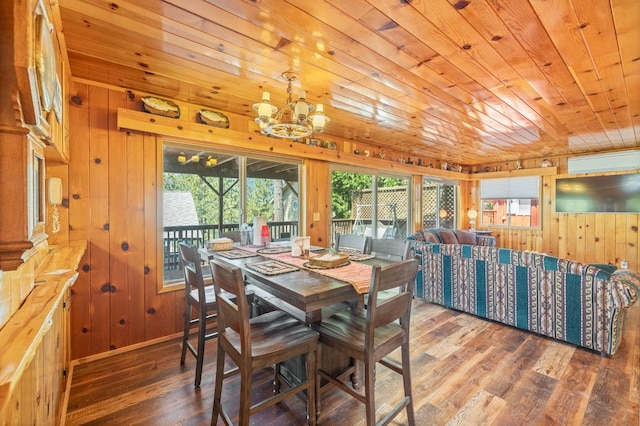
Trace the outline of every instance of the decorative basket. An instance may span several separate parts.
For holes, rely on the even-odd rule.
[[[336,253],[328,253],[318,256],[311,257],[309,260],[309,265],[316,266],[326,268],[331,268],[346,263],[349,259],[349,255],[345,253],[338,252]]]
[[[233,248],[233,240],[228,238],[220,238],[209,241],[207,244],[207,249],[215,251],[230,250]]]

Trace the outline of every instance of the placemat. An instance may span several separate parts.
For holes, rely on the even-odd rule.
[[[277,254],[289,252],[290,253],[292,249],[291,246],[278,246],[276,247],[268,247],[260,249],[257,250],[257,253],[262,254]]]
[[[369,260],[375,258],[375,255],[358,253],[349,253],[349,260],[356,261],[360,261]]]
[[[310,262],[306,262],[302,264],[303,267],[308,269],[319,270],[324,270],[341,268],[350,265],[351,261],[348,261],[341,264],[329,267],[320,266],[311,264]]]
[[[250,263],[246,263],[244,266],[255,271],[260,273],[264,275],[275,275],[282,274],[299,270],[299,268],[279,261],[271,260],[272,261],[267,261]]]
[[[240,249],[231,249],[233,250],[225,251],[215,252],[215,255],[218,256],[224,257],[230,259],[236,259],[252,257],[256,257],[257,255],[258,254],[252,252]]]

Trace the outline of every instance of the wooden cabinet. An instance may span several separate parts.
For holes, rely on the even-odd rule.
[[[77,267],[86,247],[86,242],[73,242],[66,246],[55,249],[43,260],[36,273],[35,286],[20,308],[0,331],[0,340],[4,346],[0,356],[0,424],[26,424],[51,425],[60,423],[70,359],[69,327],[70,323],[70,287],[78,277]]]

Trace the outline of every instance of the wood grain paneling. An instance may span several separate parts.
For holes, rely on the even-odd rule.
[[[203,105],[251,120],[256,116],[250,105],[258,101],[262,90],[270,91],[274,103],[280,108],[287,94],[282,72],[293,70],[300,75],[295,90],[306,89],[308,101],[324,104],[327,115],[333,119],[326,132],[329,138],[344,138],[359,144],[365,141],[388,151],[404,150],[413,158],[429,158],[472,166],[491,161],[510,161],[639,147],[640,111],[638,45],[640,3],[628,0],[518,0],[431,1],[342,0],[281,0],[247,1],[121,0],[116,6],[91,0],[61,0],[58,7],[73,77]]]
[[[73,358],[102,352],[178,332],[181,328],[184,302],[182,291],[158,292],[158,281],[162,275],[162,263],[157,251],[161,226],[157,204],[161,163],[162,138],[154,134],[154,123],[146,122],[141,130],[118,130],[114,124],[118,108],[137,108],[139,104],[124,91],[74,83],[71,94],[81,98],[81,105],[70,104],[72,154],[69,167],[70,195],[70,239],[85,238],[89,241],[87,283],[80,279],[74,288],[74,309],[72,314]],[[541,226],[537,228],[492,228],[499,247],[539,251],[586,262],[616,263],[625,258],[631,268],[638,268],[638,214],[556,214],[554,200],[556,175],[549,174],[549,169],[538,169],[538,159],[522,162],[526,169],[514,171],[515,162],[501,163],[500,177],[541,172]],[[358,165],[366,163],[382,170],[389,164],[402,173],[416,173],[414,181],[421,181],[421,173],[433,172],[436,176],[462,179],[459,208],[459,227],[468,228],[468,219],[464,213],[471,206],[479,206],[479,181],[483,174],[464,174],[401,164],[337,152],[324,156],[318,150],[298,144],[291,144],[290,155],[314,155],[304,161],[303,194],[305,229],[317,245],[329,239],[330,197],[330,161]],[[233,139],[223,136],[222,147],[233,142],[235,147],[253,152],[268,149],[285,152],[285,146],[274,141],[265,147],[262,136],[252,140],[250,134],[229,130]],[[215,144],[215,136],[205,132],[199,143]],[[553,157],[559,171],[566,169],[566,158]],[[158,117],[158,129],[166,129],[171,120]],[[320,213],[320,221],[313,221],[313,213]],[[202,130],[192,123],[195,136]],[[190,111],[190,104],[183,103],[184,111]]]

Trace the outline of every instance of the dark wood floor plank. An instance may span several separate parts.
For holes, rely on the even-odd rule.
[[[416,419],[418,425],[490,425],[519,424],[554,425],[639,424],[640,342],[640,303],[631,307],[625,337],[617,354],[612,357],[603,357],[598,353],[578,348],[521,330],[420,301],[415,301],[412,313],[411,365]],[[81,360],[73,368],[66,421],[68,425],[92,424],[101,425],[207,425],[210,421],[215,375],[216,350],[215,341],[208,342],[202,384],[198,390],[193,386],[195,360],[189,355],[184,366],[180,366],[180,339],[175,339],[100,359]],[[337,389],[329,387],[323,394],[320,425],[364,425],[364,406]],[[255,415],[251,423],[261,426],[304,425],[305,405],[299,398],[293,398]],[[380,416],[402,395],[401,377],[380,365],[377,370],[376,402]],[[225,382],[223,402],[237,418],[239,378],[235,377]],[[255,385],[253,396],[262,397],[271,393],[272,372],[265,370],[254,375]],[[407,424],[404,412],[392,425]],[[399,353],[394,351],[392,358],[399,359]]]

